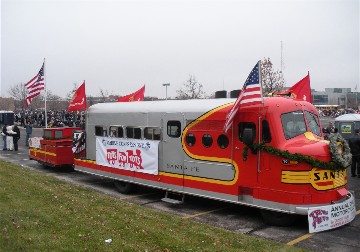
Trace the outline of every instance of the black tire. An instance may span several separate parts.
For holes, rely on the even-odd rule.
[[[295,221],[296,221],[297,217],[296,215],[289,214],[278,212],[266,210],[261,210],[261,213],[262,217],[267,224],[274,226],[283,226],[283,227],[292,225]]]
[[[116,188],[118,192],[124,194],[128,194],[132,192],[133,188],[134,187],[132,183],[121,181],[115,180],[114,183]]]

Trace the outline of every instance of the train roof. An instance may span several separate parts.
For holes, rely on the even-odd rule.
[[[227,104],[235,102],[236,99],[218,98],[220,99],[203,99],[181,100],[163,100],[151,101],[129,102],[100,103],[93,105],[88,108],[88,113],[119,113],[123,112],[130,113],[136,113],[165,112],[169,113],[196,112],[201,112],[208,111],[214,108]]]
[[[106,113],[108,114],[117,113],[157,113],[155,112],[178,113],[205,112],[226,104],[230,104],[236,101],[236,99],[222,98],[216,99],[203,99],[181,100],[162,100],[152,101],[130,102],[97,103],[88,108],[88,114],[100,113],[102,114]],[[307,104],[311,106],[307,109],[313,108],[311,109],[317,110],[311,104],[305,101],[295,100],[289,97],[264,97],[264,106],[269,110],[277,109],[281,103],[281,107],[289,109],[299,109],[298,104]],[[246,107],[248,109],[257,109],[258,105]]]

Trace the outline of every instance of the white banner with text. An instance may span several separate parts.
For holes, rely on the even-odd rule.
[[[150,174],[157,175],[158,173],[158,147],[159,141],[144,140],[132,139],[122,139],[107,137],[96,137],[96,164],[109,167],[128,170]]]
[[[323,231],[336,228],[351,222],[355,218],[356,212],[354,197],[352,197],[340,203],[323,206],[309,208],[308,213],[309,233],[311,233]]]

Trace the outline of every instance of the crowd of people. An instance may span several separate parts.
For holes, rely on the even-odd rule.
[[[19,127],[25,128],[26,135],[25,140],[26,146],[28,146],[29,140],[32,134],[33,127],[45,127],[45,111],[40,111],[26,110],[24,111],[16,111],[14,114],[14,124],[10,125],[6,124],[2,126],[1,133],[3,140],[3,151],[18,151],[18,142],[20,138],[20,132]],[[85,111],[80,111],[68,113],[65,109],[60,111],[47,111],[47,128],[58,127],[78,127],[84,129],[85,127]]]
[[[355,110],[351,108],[348,109],[330,110],[323,109],[325,110],[318,110],[319,115],[322,117],[328,117],[335,118],[341,115],[346,114],[352,114],[354,113],[359,114],[360,112],[359,110]]]
[[[56,127],[76,127],[85,128],[85,112],[83,111],[72,112],[70,113],[65,110],[59,111],[47,111],[47,128]],[[45,127],[45,111],[40,111],[26,110],[24,111],[16,111],[14,116],[15,116],[14,120],[21,126],[25,126],[28,120],[35,127]]]

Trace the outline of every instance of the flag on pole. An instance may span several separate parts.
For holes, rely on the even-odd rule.
[[[84,109],[86,109],[86,101],[85,84],[85,80],[82,85],[80,85],[78,89],[74,93],[69,105],[68,112],[76,111]]]
[[[144,99],[145,85],[137,91],[131,94],[118,98],[118,102],[127,102],[140,101],[144,101]]]
[[[226,121],[224,127],[224,133],[228,131],[232,125],[235,116],[240,107],[244,105],[250,105],[261,104],[263,101],[262,93],[261,80],[260,73],[261,75],[260,67],[261,61],[259,61],[252,70],[247,79],[236,101],[232,107],[226,118]]]
[[[27,91],[26,98],[25,103],[26,101],[26,106],[29,106],[32,101],[35,97],[39,96],[41,91],[45,89],[44,72],[44,62],[42,66],[37,75],[30,80],[30,81],[25,84],[25,87]]]
[[[308,101],[308,102],[312,103],[311,89],[310,86],[310,79],[309,72],[305,77],[288,89],[274,94],[279,95],[290,95],[293,99],[300,100]]]

